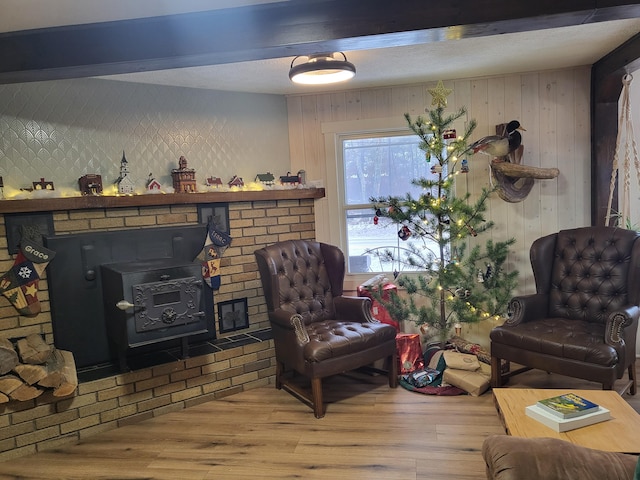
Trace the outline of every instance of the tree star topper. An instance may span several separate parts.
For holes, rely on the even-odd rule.
[[[451,94],[453,90],[451,89],[445,88],[443,82],[440,80],[435,88],[426,90],[432,95],[432,101],[431,105],[434,106],[443,108],[447,106],[447,96]]]

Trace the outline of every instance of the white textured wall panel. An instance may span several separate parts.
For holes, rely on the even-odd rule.
[[[77,178],[88,173],[101,174],[105,187],[117,179],[123,150],[126,154],[132,176],[142,188],[150,172],[165,186],[171,186],[170,170],[177,167],[178,158],[183,155],[187,158],[189,167],[195,169],[198,183],[203,184],[207,176],[220,176],[226,183],[235,173],[248,181],[268,170],[278,176],[290,171],[286,99],[278,95],[245,94],[137,84],[96,79],[69,80],[9,85],[0,85],[0,173],[6,187],[20,189],[43,177],[55,183],[56,189],[65,188],[77,189]]]

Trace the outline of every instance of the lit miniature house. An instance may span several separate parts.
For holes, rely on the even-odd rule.
[[[120,175],[116,181],[118,193],[123,194],[129,194],[133,193],[135,188],[135,184],[133,180],[129,174],[129,169],[128,162],[123,151],[120,168]]]
[[[223,184],[222,180],[220,177],[210,176],[212,177],[207,177],[206,182],[206,186],[210,187],[214,187],[217,188],[222,186]]]
[[[197,191],[195,176],[195,170],[188,168],[186,158],[182,155],[179,159],[179,169],[172,169],[171,173],[173,181],[174,193],[191,193]]]
[[[45,181],[45,179],[41,177],[39,182],[32,182],[33,188],[33,190],[51,190],[49,191],[55,190],[53,181]]]
[[[150,172],[148,179],[147,178],[146,188],[147,190],[153,192],[157,192],[162,190],[162,185],[155,179],[151,173]]]
[[[257,182],[267,186],[273,186],[275,183],[275,178],[273,174],[269,172],[268,172],[264,174],[257,174],[255,178],[255,182]]]
[[[93,174],[86,174],[78,179],[79,187],[80,191],[82,195],[98,195],[102,194],[103,190],[102,180],[101,175]]]
[[[244,182],[242,178],[236,175],[234,175],[227,185],[230,187],[242,187],[244,186]]]

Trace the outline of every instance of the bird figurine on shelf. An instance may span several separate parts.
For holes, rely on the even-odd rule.
[[[521,144],[523,138],[518,130],[526,131],[517,120],[513,120],[506,124],[504,135],[492,135],[484,137],[473,143],[464,153],[471,152],[474,154],[479,153],[494,157],[504,157],[515,151]]]

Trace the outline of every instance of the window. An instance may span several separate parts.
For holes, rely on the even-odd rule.
[[[420,188],[412,184],[412,180],[418,178],[430,178],[437,174],[430,172],[435,160],[427,162],[422,151],[419,147],[419,137],[404,131],[339,136],[341,147],[337,153],[341,155],[343,200],[341,207],[345,241],[349,259],[348,266],[349,273],[387,273],[408,269],[397,260],[411,243],[420,248],[424,248],[423,239],[409,237],[406,241],[400,238],[399,231],[402,226],[394,223],[386,218],[380,218],[378,224],[374,224],[375,209],[370,200],[373,197],[396,196],[403,197],[410,192],[416,198],[423,193]]]

